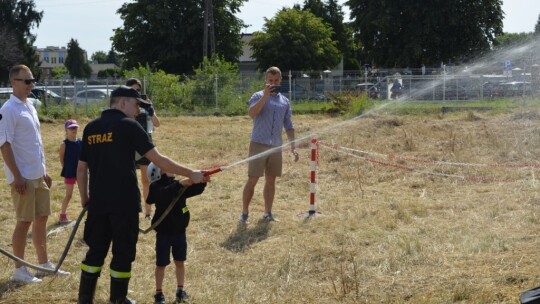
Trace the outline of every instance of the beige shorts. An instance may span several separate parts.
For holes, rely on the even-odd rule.
[[[43,178],[32,180],[26,180],[26,191],[22,196],[16,191],[13,182],[11,185],[11,194],[16,214],[17,221],[33,221],[36,217],[47,216],[51,215],[50,198],[50,190]]]
[[[279,177],[282,173],[282,150],[279,148],[274,149],[276,150],[270,153],[260,157],[253,159],[248,162],[248,176],[259,177],[264,175],[269,176],[275,176]],[[251,157],[272,149],[276,147],[274,147],[254,142],[250,142],[249,151],[249,157]]]

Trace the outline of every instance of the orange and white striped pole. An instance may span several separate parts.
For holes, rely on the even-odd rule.
[[[309,212],[308,212],[310,216],[314,215],[316,213],[315,208],[315,198],[317,185],[316,182],[316,176],[318,157],[317,158],[318,146],[317,140],[316,138],[312,138],[311,143],[311,147],[310,176],[310,205]]]
[[[320,214],[320,212],[317,212],[315,207],[316,199],[315,201],[316,195],[317,186],[316,179],[316,174],[318,162],[318,150],[319,144],[316,138],[312,138],[310,144],[311,149],[310,172],[310,204],[309,211],[301,214],[305,217],[311,217]]]

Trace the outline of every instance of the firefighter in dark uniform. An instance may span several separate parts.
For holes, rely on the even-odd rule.
[[[126,86],[120,86],[111,93],[110,109],[104,110],[100,117],[90,122],[83,131],[82,145],[77,172],[77,176],[82,206],[89,208],[84,230],[84,240],[89,248],[81,266],[81,276],[78,299],[78,303],[93,303],[97,281],[109,249],[112,243],[112,258],[110,264],[110,303],[133,303],[127,297],[128,286],[131,275],[131,264],[135,259],[138,236],[139,218],[138,214],[141,210],[141,196],[138,187],[135,163],[136,151],[169,172],[188,177],[195,183],[205,182],[207,178],[201,172],[187,168],[159,153],[153,145],[145,131],[134,118],[141,112],[139,108],[152,105],[144,100],[136,90]]]

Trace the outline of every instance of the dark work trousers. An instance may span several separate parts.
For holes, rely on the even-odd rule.
[[[115,271],[129,273],[131,270],[131,263],[135,260],[136,252],[136,244],[138,240],[139,228],[139,217],[137,212],[123,213],[93,214],[89,212],[85,223],[84,236],[84,240],[89,247],[84,260],[83,264],[100,267],[104,265],[104,260],[108,253],[112,241],[112,259],[110,265],[111,271]]]

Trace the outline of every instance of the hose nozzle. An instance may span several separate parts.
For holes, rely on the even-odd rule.
[[[203,171],[203,176],[205,176],[206,177],[222,171],[222,168],[218,168],[214,169],[205,171]]]

